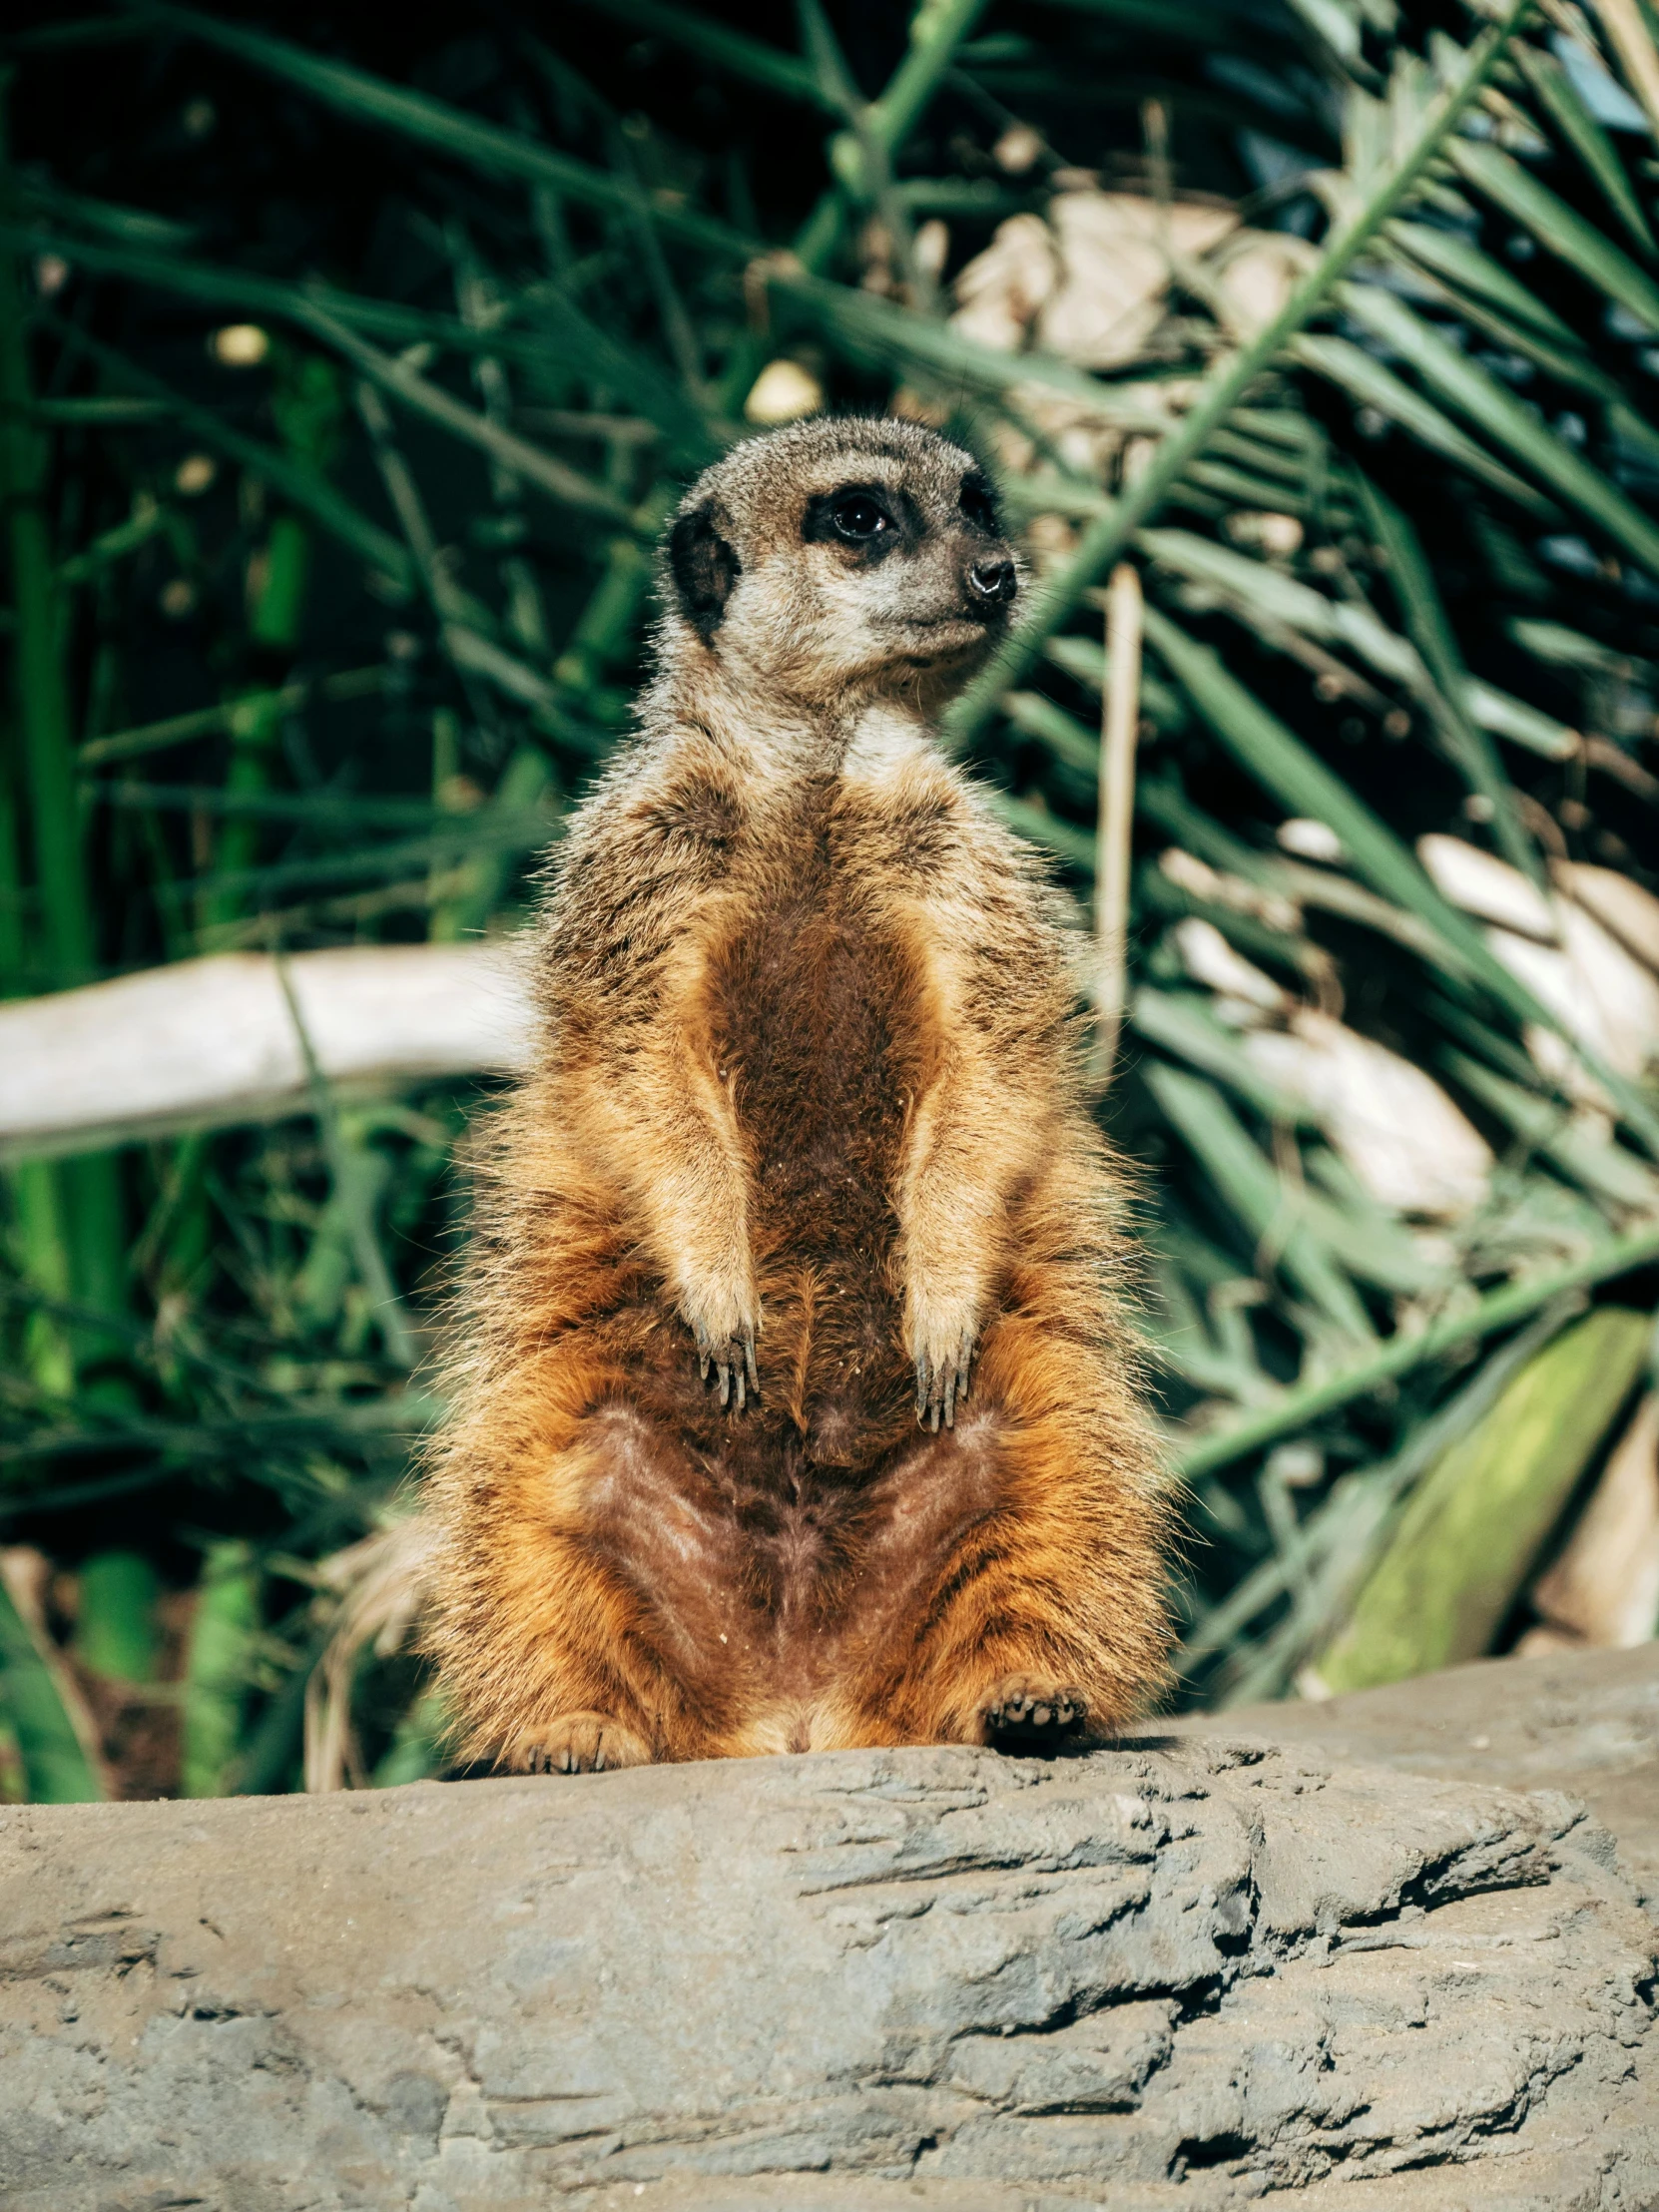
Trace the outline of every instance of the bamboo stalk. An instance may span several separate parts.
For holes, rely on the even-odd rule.
[[[1649,1315],[1611,1306],[1583,1318],[1518,1374],[1478,1427],[1446,1453],[1414,1493],[1391,1540],[1356,1600],[1352,1617],[1315,1665],[1321,1683],[1335,1693],[1404,1678],[1478,1657],[1489,1647],[1580,1477],[1622,1408],[1642,1370],[1651,1336]]]
[[[13,601],[14,711],[22,759],[44,965],[62,982],[88,981],[97,970],[96,921],[86,866],[50,536],[44,501],[49,462],[48,446],[29,418],[32,395],[20,274],[13,255],[0,251],[0,475]],[[24,1190],[25,1267],[43,1290],[67,1290],[86,1307],[119,1312],[125,1293],[123,1209],[116,1162],[95,1154],[62,1169],[37,1169]],[[0,220],[10,214],[15,194],[5,108],[8,84],[0,77]],[[75,1355],[91,1361],[108,1349],[97,1334],[79,1333]]]
[[[253,1640],[259,1624],[258,1577],[249,1545],[235,1541],[216,1543],[205,1560],[188,1647],[183,1698],[181,1795],[192,1798],[223,1795],[231,1788],[249,1679]]]
[[[311,527],[297,514],[283,511],[273,520],[265,549],[264,566],[249,627],[250,642],[263,656],[292,658],[300,643],[312,551]],[[336,443],[341,405],[337,372],[320,356],[279,357],[275,412],[289,456],[320,476],[325,472]],[[270,788],[283,712],[280,687],[260,689],[238,703],[229,723],[232,745],[226,791],[231,797],[258,796]],[[231,819],[220,831],[215,873],[233,878],[254,866],[261,835],[258,820],[251,816]],[[241,901],[223,883],[205,892],[199,904],[198,927],[209,928],[237,918]]]
[[[130,1550],[109,1550],[94,1554],[83,1563],[80,1573],[80,1613],[75,1654],[83,1666],[106,1679],[132,1683],[150,1682],[156,1677],[160,1646],[156,1609],[162,1586],[156,1568],[143,1554]]]
[[[267,692],[252,692],[217,705],[90,740],[79,749],[76,762],[81,769],[143,757],[198,738],[231,729],[239,715],[252,711],[267,711],[278,715],[300,710],[313,698],[330,702],[351,701],[380,692],[385,686],[386,670],[378,665],[337,674],[314,682],[300,680]]]
[[[1140,706],[1142,595],[1138,570],[1126,561],[1113,570],[1107,608],[1107,679],[1103,695],[1102,739],[1099,757],[1095,917],[1097,952],[1095,1077],[1103,1090],[1111,1080],[1126,1004],[1127,942],[1134,798],[1135,754]]]

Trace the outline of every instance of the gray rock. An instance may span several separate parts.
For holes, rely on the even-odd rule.
[[[1194,1741],[1045,1764],[963,1749],[854,1753],[306,1799],[9,1810],[0,1816],[0,2199],[10,2212],[304,2212],[393,2205],[411,2212],[1061,2212],[1233,2206],[1278,2189],[1332,2212],[1634,2212],[1659,2200],[1659,2039],[1653,2024],[1654,1938],[1600,1829],[1573,1802]]]
[[[1530,1790],[1553,1788],[1577,1796],[1616,1838],[1621,1861],[1651,1911],[1659,1918],[1659,1641],[1628,1650],[1601,1650],[1479,1661],[1432,1675],[1315,1703],[1285,1702],[1160,1724],[1160,1734],[1192,1738],[1254,1738],[1340,1762],[1382,1764],[1421,1774]]]

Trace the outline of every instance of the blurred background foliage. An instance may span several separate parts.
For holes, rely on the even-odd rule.
[[[746,430],[820,408],[896,409],[943,425],[982,452],[1030,553],[1029,619],[946,733],[1016,828],[1047,850],[1094,939],[1106,1127],[1143,1170],[1154,1384],[1187,1491],[1179,1695],[1209,1704],[1349,1687],[1495,1650],[1645,1639],[1659,1605],[1651,1313],[1659,1296],[1659,63],[1648,0],[1536,0],[1491,11],[1371,0],[801,0],[795,14],[738,0],[499,0],[457,16],[421,3],[385,8],[15,10],[1,49],[0,365],[7,687],[0,785],[0,993],[16,1002],[226,951],[469,942],[516,928],[542,851],[623,729],[650,644],[653,537],[688,477]],[[157,1135],[113,1121],[92,1150],[4,1135],[0,1316],[0,1789],[41,1799],[364,1786],[442,1771],[441,1721],[417,1652],[421,1569],[406,1484],[435,1405],[424,1371],[461,1215],[456,1146],[485,1082],[462,1076],[337,1092],[314,1060],[303,1112]]]

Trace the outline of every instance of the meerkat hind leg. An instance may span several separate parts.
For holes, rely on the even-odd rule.
[[[499,1763],[510,1772],[536,1774],[602,1772],[652,1763],[651,1750],[638,1736],[608,1715],[590,1710],[565,1713],[542,1727],[526,1731],[509,1749]]]
[[[1035,1675],[1019,1673],[1002,1678],[988,1691],[978,1706],[987,1744],[1012,1752],[1051,1750],[1064,1742],[1074,1742],[1087,1734],[1087,1700],[1082,1692]]]

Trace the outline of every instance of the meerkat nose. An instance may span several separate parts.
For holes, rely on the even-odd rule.
[[[1016,579],[1013,561],[1005,560],[977,562],[968,569],[967,582],[970,590],[975,596],[988,602],[1008,602],[1014,597]]]

